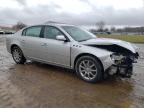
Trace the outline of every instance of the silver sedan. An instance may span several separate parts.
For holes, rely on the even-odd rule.
[[[138,54],[137,49],[134,45],[123,41],[111,39],[98,38],[94,35],[85,30],[81,29],[81,28],[71,25],[54,23],[50,23],[48,24],[36,25],[24,28],[11,36],[7,36],[6,40],[7,48],[8,52],[11,53],[14,60],[17,64],[23,64],[28,60],[32,60],[49,64],[67,68],[72,69],[74,69],[79,77],[84,80],[88,82],[93,83],[100,81],[106,76],[112,75],[116,75],[124,77],[131,77],[133,68],[133,63],[136,62],[137,57],[138,59]]]

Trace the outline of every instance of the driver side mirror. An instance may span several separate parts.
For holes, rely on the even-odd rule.
[[[66,41],[68,40],[64,37],[66,36],[60,35],[59,35],[55,37],[57,38],[55,39],[62,41]]]

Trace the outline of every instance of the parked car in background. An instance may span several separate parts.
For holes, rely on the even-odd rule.
[[[113,34],[109,31],[107,31],[99,32],[95,30],[91,30],[89,31],[95,35],[108,35]]]
[[[0,31],[0,34],[4,34],[4,31]]]
[[[11,53],[14,60],[17,64],[23,64],[28,60],[32,60],[49,64],[63,67],[75,70],[78,76],[82,79],[88,82],[92,83],[100,81],[107,75],[117,75],[123,77],[131,77],[133,70],[133,62],[134,64],[137,60],[138,56],[137,48],[132,44],[124,41],[112,39],[98,38],[94,35],[87,31],[75,26],[66,24],[54,23],[50,23],[48,24],[36,25],[24,28],[11,36],[7,36],[6,43],[8,52]]]
[[[8,31],[0,31],[0,34],[14,34],[14,32]]]
[[[14,33],[10,31],[6,31],[5,34],[12,34]]]

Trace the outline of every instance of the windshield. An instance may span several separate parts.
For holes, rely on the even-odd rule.
[[[74,40],[79,41],[79,42],[84,41],[95,38],[97,36],[95,36],[88,32],[77,27],[73,26],[62,26],[62,27]]]

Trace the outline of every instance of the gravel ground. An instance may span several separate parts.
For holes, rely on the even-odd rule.
[[[97,84],[90,84],[83,81],[77,78],[76,74],[69,70],[48,65],[34,62],[30,62],[24,65],[18,65],[14,63],[10,54],[6,50],[4,39],[0,37],[0,108],[58,108],[91,108],[144,108],[144,51],[144,45],[138,45],[141,49],[141,58],[139,59],[139,63],[134,66],[134,76],[130,79],[121,79],[117,78],[109,79]]]

